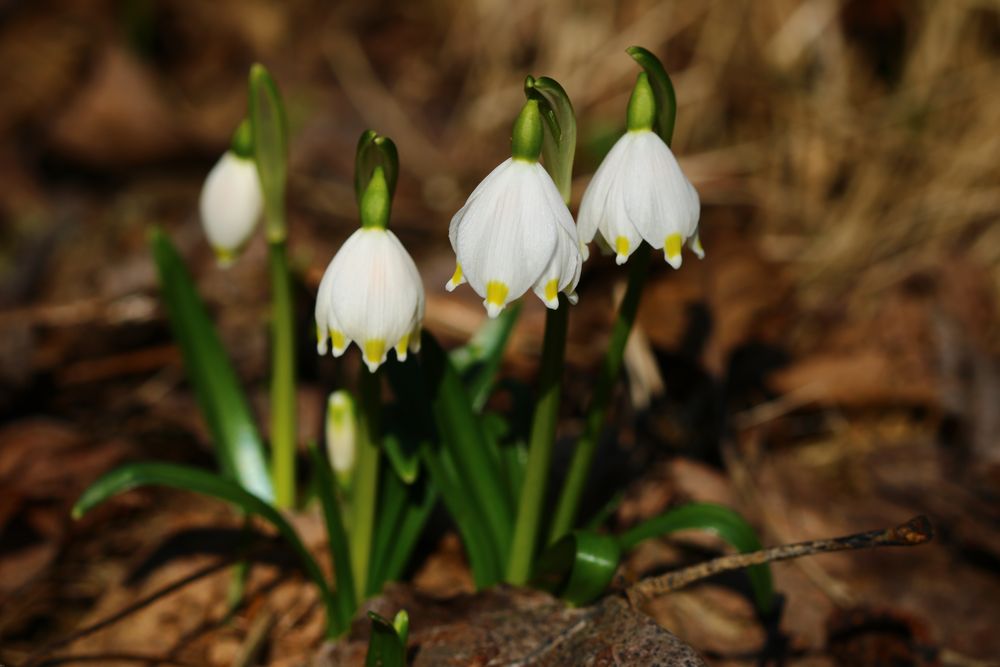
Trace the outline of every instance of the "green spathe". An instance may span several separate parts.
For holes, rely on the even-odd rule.
[[[512,157],[516,160],[528,162],[537,162],[541,153],[543,138],[543,124],[538,101],[530,98],[524,105],[515,122],[512,135]]]

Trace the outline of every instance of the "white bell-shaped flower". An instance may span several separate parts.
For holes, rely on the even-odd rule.
[[[395,234],[383,227],[359,228],[350,236],[331,261],[320,283],[315,312],[319,354],[325,354],[330,341],[334,357],[342,355],[351,342],[355,341],[361,350],[365,364],[372,373],[385,361],[389,349],[395,349],[398,360],[406,360],[408,350],[418,351],[425,301],[423,286],[415,264]]]
[[[262,212],[263,196],[254,159],[250,125],[245,120],[235,131],[230,148],[217,162],[207,176],[201,192],[199,204],[201,221],[206,235],[221,265],[227,265],[233,261],[254,230]]]
[[[576,302],[575,289],[579,279],[582,261],[576,227],[570,213],[550,176],[538,162],[542,131],[537,102],[529,99],[514,126],[513,157],[499,165],[477,186],[464,205],[452,218],[449,229],[449,239],[456,256],[456,270],[446,287],[449,292],[466,281],[482,297],[489,317],[496,317],[507,304],[523,295],[530,287],[549,309],[559,308],[559,292],[565,292],[571,304]]]
[[[653,104],[653,93],[643,73],[634,89],[629,109],[629,130],[612,148],[594,175],[583,196],[578,217],[578,233],[582,244],[589,243],[599,231],[605,242],[616,254],[616,262],[622,265],[644,240],[654,248],[663,250],[667,262],[676,269],[682,264],[681,248],[686,241],[699,258],[705,256],[698,235],[700,204],[698,193],[682,171],[670,148],[652,129],[652,115],[635,110]],[[584,244],[582,250],[585,257],[589,254]]]

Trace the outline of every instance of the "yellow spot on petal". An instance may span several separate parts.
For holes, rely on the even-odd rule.
[[[683,240],[680,234],[675,233],[667,236],[664,243],[664,251],[666,258],[671,259],[678,257],[681,253],[681,249]]]
[[[237,253],[233,250],[221,247],[214,247],[213,249],[217,262],[220,267],[228,267],[235,261]]]
[[[385,353],[385,339],[370,339],[364,342],[364,357],[366,362],[375,364],[380,363]]]
[[[558,279],[553,279],[546,282],[544,292],[546,301],[550,301],[554,300],[558,298]]]
[[[452,283],[457,285],[462,281],[463,277],[463,273],[462,268],[460,263],[456,263],[456,267],[451,279]]]
[[[509,289],[505,283],[498,281],[488,281],[486,291],[486,303],[500,306],[505,305]]]
[[[627,238],[623,236],[617,236],[615,243],[616,254],[626,256],[629,254],[630,244]]]
[[[338,350],[343,349],[346,345],[346,337],[344,333],[336,330],[330,329],[330,336],[334,349]]]
[[[396,345],[395,347],[397,358],[401,360],[405,360],[407,356],[410,334],[408,333],[403,336]]]

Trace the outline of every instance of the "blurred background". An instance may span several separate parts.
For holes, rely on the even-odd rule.
[[[289,248],[298,280],[302,438],[317,436],[325,394],[342,381],[340,365],[313,354],[311,303],[326,263],[357,223],[351,178],[356,137],[369,126],[397,141],[402,165],[392,227],[418,260],[428,293],[427,327],[450,344],[462,342],[483,322],[482,306],[468,287],[448,296],[442,288],[454,268],[446,224],[478,181],[509,154],[509,133],[527,74],[560,80],[574,102],[580,126],[573,211],[592,173],[624,127],[624,108],[638,68],[623,49],[637,43],[659,55],[673,77],[680,106],[673,148],[701,196],[705,261],[686,255],[682,270],[656,265],[628,352],[627,376],[589,497],[596,508],[617,488],[629,489],[612,522],[621,527],[684,500],[715,500],[741,508],[771,545],[891,525],[923,512],[936,519],[939,541],[916,551],[829,556],[774,568],[786,610],[768,625],[730,586],[706,584],[657,602],[648,612],[707,656],[712,664],[974,665],[1000,653],[1000,503],[1000,3],[993,0],[621,0],[496,0],[342,3],[313,0],[2,0],[0,4],[0,584],[0,660],[15,664],[30,650],[118,609],[189,570],[202,556],[156,561],[165,543],[198,529],[189,551],[207,550],[213,527],[240,525],[229,510],[165,490],[134,494],[73,525],[67,509],[89,481],[122,461],[144,458],[211,464],[209,445],[159,302],[145,235],[152,224],[165,228],[187,258],[236,365],[266,421],[267,303],[266,246],[258,236],[234,268],[219,270],[196,219],[199,188],[245,112],[247,70],[255,60],[265,63],[281,85],[290,118]],[[216,577],[69,647],[81,652],[150,651],[199,664],[229,664],[250,620],[223,624],[226,577]],[[572,317],[561,436],[572,443],[623,284],[624,272],[600,256],[587,263]],[[301,664],[320,641],[320,626],[305,586],[286,576],[257,597],[284,611],[268,664]],[[470,585],[452,538],[429,544],[415,574],[418,585],[440,593]],[[531,380],[540,347],[543,308],[530,297],[506,361],[507,373]],[[637,575],[690,557],[689,548],[666,542],[641,548],[629,565]]]

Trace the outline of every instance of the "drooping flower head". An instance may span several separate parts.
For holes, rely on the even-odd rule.
[[[225,266],[231,263],[252,234],[262,214],[263,199],[252,149],[249,125],[245,120],[236,131],[230,148],[219,160],[208,174],[201,192],[199,206],[203,228],[220,264]]]
[[[507,304],[523,295],[530,287],[548,308],[559,308],[559,293],[565,293],[572,304],[576,301],[575,289],[579,279],[582,258],[573,219],[552,179],[539,162],[543,130],[538,100],[528,99],[515,122],[512,141],[512,157],[500,164],[477,186],[464,205],[452,218],[449,229],[449,239],[456,256],[456,270],[446,287],[449,292],[466,281],[482,298],[489,317],[496,317]]]
[[[342,355],[353,340],[358,344],[367,367],[372,373],[385,361],[389,350],[394,349],[398,360],[406,360],[408,350],[418,351],[420,342],[420,330],[425,308],[424,290],[416,265],[397,237],[387,227],[391,205],[391,188],[383,166],[375,166],[360,199],[362,226],[347,239],[328,266],[320,284],[315,311],[319,355],[325,354],[330,343],[334,357]]]
[[[628,112],[628,131],[617,142],[605,158],[585,191],[578,216],[580,241],[588,244],[598,232],[616,255],[616,261],[620,266],[644,241],[654,248],[663,250],[666,262],[678,269],[682,262],[681,248],[686,242],[700,259],[704,254],[698,235],[700,204],[697,192],[683,173],[669,146],[654,129],[657,119],[657,101],[646,72],[641,72],[630,97]],[[589,254],[584,245],[582,249],[585,256]]]

